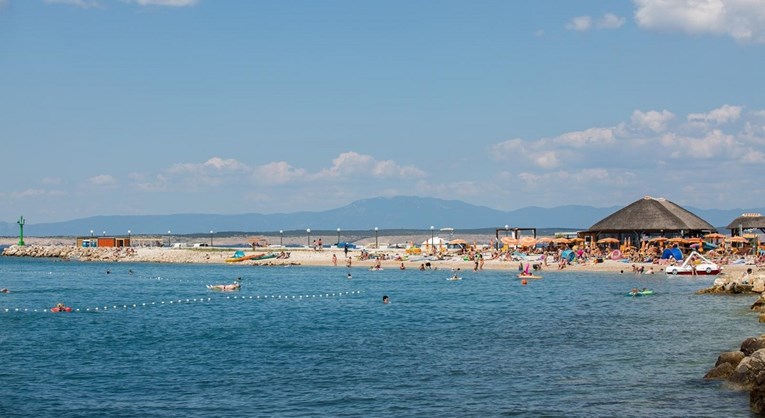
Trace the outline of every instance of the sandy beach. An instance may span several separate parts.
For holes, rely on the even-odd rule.
[[[346,268],[347,261],[343,249],[334,248],[318,250],[306,248],[268,248],[260,249],[212,248],[177,248],[155,247],[113,248],[79,248],[69,245],[28,245],[24,247],[12,246],[7,248],[3,255],[10,256],[52,257],[80,261],[167,263],[213,264],[228,264],[241,267],[264,266],[334,266],[333,254],[336,258],[337,268]],[[441,260],[428,260],[418,256],[408,255],[404,249],[380,249],[376,254],[384,254],[385,259],[380,261],[380,266],[387,270],[408,269],[418,269],[423,264],[429,262],[433,268],[450,270],[454,269],[471,270],[475,269],[475,262],[454,254]],[[593,272],[633,274],[633,266],[643,267],[647,275],[652,270],[657,274],[663,274],[664,266],[651,263],[637,263],[624,260],[606,260],[600,263],[589,262],[583,263],[575,262],[559,271],[557,264],[550,262],[545,266],[540,263],[542,271],[549,270],[564,272]],[[517,271],[520,261],[515,261],[489,258],[487,253],[482,269]],[[227,262],[238,249],[246,255],[289,253],[289,258],[270,258],[262,260],[247,260],[235,262]],[[348,250],[352,268],[370,269],[378,262],[374,259],[360,260],[361,249]],[[738,274],[753,266],[744,264],[732,264],[724,266],[724,274]]]

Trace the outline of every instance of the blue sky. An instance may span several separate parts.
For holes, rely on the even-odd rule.
[[[31,224],[97,215],[199,213],[266,213],[325,210],[375,196],[416,195],[461,200],[498,209],[575,204],[599,206],[626,205],[646,195],[665,197],[679,204],[704,208],[765,207],[765,188],[762,175],[765,158],[765,2],[749,0],[520,1],[417,1],[0,0],[0,132],[4,181],[0,183],[0,221],[12,222],[23,214]]]

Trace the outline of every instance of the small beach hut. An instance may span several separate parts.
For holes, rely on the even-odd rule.
[[[730,222],[730,223],[726,228],[730,229],[732,235],[741,235],[745,229],[758,229],[763,232],[765,232],[765,216],[763,216],[759,213],[745,213]]]

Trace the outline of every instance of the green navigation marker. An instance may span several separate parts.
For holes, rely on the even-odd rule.
[[[23,238],[23,229],[25,222],[23,216],[21,216],[18,222],[17,222],[20,228],[19,240],[18,245],[20,246],[24,246],[25,244]]]

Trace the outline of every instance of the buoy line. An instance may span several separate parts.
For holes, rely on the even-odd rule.
[[[285,295],[271,294],[273,295],[230,295],[215,297],[183,298],[141,303],[101,305],[95,307],[81,308],[72,308],[70,313],[83,312],[105,312],[134,309],[157,306],[175,305],[212,302],[224,301],[265,301],[269,300],[286,301],[296,301],[334,298],[352,295],[360,295],[362,291],[348,291],[344,292],[324,293],[315,294]],[[0,308],[0,313],[53,313],[50,308],[34,309],[36,308]]]

